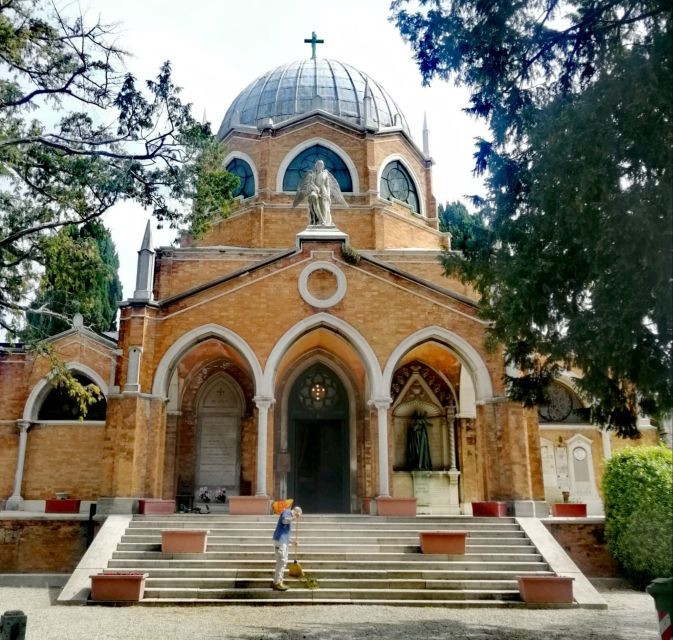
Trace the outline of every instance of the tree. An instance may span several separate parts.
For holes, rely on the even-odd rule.
[[[97,220],[78,227],[66,226],[48,241],[46,250],[47,268],[41,277],[38,295],[31,306],[38,309],[45,307],[63,317],[27,312],[28,325],[22,337],[30,342],[56,334],[70,328],[70,324],[62,318],[68,318],[79,312],[83,317],[85,325],[99,332],[114,330],[116,326],[117,303],[122,299],[122,287],[118,275],[119,262],[114,243],[108,230]]]
[[[446,253],[443,259],[445,270],[472,282],[481,296],[481,313],[493,323],[489,341],[504,343],[508,361],[522,371],[522,377],[508,378],[510,396],[532,406],[545,397],[545,389],[560,367],[582,369],[581,391],[589,403],[592,420],[625,436],[637,436],[637,413],[660,415],[673,410],[673,4],[670,0],[590,1],[525,0],[519,3],[421,0],[417,11],[406,11],[407,0],[398,0],[392,4],[393,17],[403,37],[410,42],[425,82],[451,77],[471,90],[469,112],[488,121],[492,139],[477,141],[475,172],[487,174],[488,196],[479,207],[486,231],[462,260]]]
[[[194,121],[190,105],[183,103],[171,78],[170,63],[164,63],[156,79],[147,82],[142,90],[132,75],[124,70],[124,52],[114,43],[112,28],[98,22],[87,26],[81,16],[72,19],[36,0],[0,0],[0,327],[13,336],[19,328],[40,266],[64,254],[56,247],[67,239],[58,229],[92,222],[117,203],[130,198],[150,209],[160,223],[201,233],[215,216],[225,214],[238,179],[226,172],[221,163],[223,148],[211,134],[209,126]],[[40,313],[56,314],[44,306]]]
[[[482,242],[482,236],[487,232],[480,215],[470,214],[466,206],[461,202],[457,200],[445,205],[439,204],[438,209],[439,225],[440,231],[451,233],[451,250],[467,253],[471,252],[475,246],[479,246]]]

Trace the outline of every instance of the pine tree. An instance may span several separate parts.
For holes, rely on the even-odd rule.
[[[114,330],[116,326],[117,303],[122,299],[122,287],[118,275],[119,262],[114,243],[109,232],[102,223],[95,221],[79,227],[71,226],[63,228],[49,243],[47,267],[41,278],[37,298],[31,306],[34,311],[27,313],[28,325],[23,337],[30,342],[60,333],[70,327],[70,320],[75,313],[82,313],[85,326],[99,332]],[[35,312],[45,308],[49,313]]]
[[[484,232],[463,259],[448,253],[443,259],[447,273],[460,275],[481,293],[481,314],[493,323],[489,343],[503,343],[509,362],[523,373],[508,380],[510,396],[531,406],[544,397],[544,388],[561,368],[580,369],[584,375],[577,381],[595,422],[624,436],[637,436],[637,414],[662,415],[673,410],[673,7],[671,0],[595,1],[524,0],[520,3],[420,0],[415,10],[407,11],[408,0],[396,0],[392,6],[394,22],[412,47],[424,81],[452,78],[470,90],[469,112],[489,122],[490,138],[477,141],[475,172],[486,176],[488,196],[480,206]]]

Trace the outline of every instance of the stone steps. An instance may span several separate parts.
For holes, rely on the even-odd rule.
[[[348,599],[356,601],[381,600],[413,600],[418,598],[421,591],[423,599],[440,601],[444,603],[454,600],[480,600],[484,599],[519,600],[518,590],[479,590],[405,589],[375,588],[371,589],[350,587],[329,589],[321,586],[319,590],[319,597],[324,600],[335,600]],[[169,597],[175,599],[226,599],[235,598],[243,600],[264,600],[279,597],[279,592],[273,591],[270,582],[263,588],[238,588],[226,589],[194,588],[146,588],[144,597],[158,599]],[[290,582],[291,588],[287,593],[290,597],[311,598],[318,589],[307,589]]]
[[[289,592],[275,592],[271,588],[274,560],[271,537],[277,518],[269,516],[245,516],[181,514],[172,516],[134,516],[107,565],[109,569],[141,570],[148,573],[143,604],[299,604],[320,603],[403,604],[409,606],[520,606],[516,577],[522,573],[548,575],[553,574],[544,559],[513,518],[474,518],[462,516],[403,518],[387,518],[351,515],[339,516],[305,516],[299,524],[299,559],[306,575],[318,581],[318,589],[308,589],[302,581],[288,578]],[[207,552],[202,554],[165,554],[161,552],[161,529],[208,529]],[[466,554],[458,556],[421,554],[419,543],[419,531],[457,530],[466,532]]]

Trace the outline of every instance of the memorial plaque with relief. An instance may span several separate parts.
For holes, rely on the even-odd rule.
[[[198,486],[221,486],[231,489],[237,489],[239,473],[238,448],[238,418],[229,416],[202,416],[201,421],[201,432],[199,452],[199,461]]]

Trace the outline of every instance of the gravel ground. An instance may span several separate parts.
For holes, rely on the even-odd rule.
[[[225,606],[159,607],[81,607],[52,605],[59,589],[0,587],[0,612],[19,608],[28,615],[27,640],[104,640],[113,639],[136,640],[155,638],[160,640],[213,639],[263,640],[338,640],[356,638],[385,638],[389,640],[440,639],[519,640],[646,640],[659,638],[653,600],[649,595],[625,589],[601,590],[609,605],[608,610],[453,609],[373,606],[338,606],[258,607]]]

